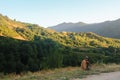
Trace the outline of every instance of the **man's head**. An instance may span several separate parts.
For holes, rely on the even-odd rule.
[[[87,56],[85,56],[85,59],[88,60],[90,58]]]

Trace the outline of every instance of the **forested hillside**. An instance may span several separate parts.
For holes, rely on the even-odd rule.
[[[116,39],[107,38],[97,35],[96,34],[91,32],[85,33],[64,32],[56,32],[53,30],[46,29],[39,26],[39,25],[27,23],[19,22],[15,20],[12,20],[7,17],[0,15],[0,62],[0,72],[8,73],[17,72],[15,73],[20,73],[24,71],[36,71],[44,69],[50,69],[62,67],[73,66],[80,66],[80,64],[83,58],[87,55],[90,57],[91,63],[119,63],[120,59],[120,40]]]

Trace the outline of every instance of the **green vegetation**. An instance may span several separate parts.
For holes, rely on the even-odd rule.
[[[95,64],[91,67],[93,68],[89,71],[84,71],[79,68],[81,67],[72,67],[62,68],[51,70],[44,70],[36,72],[33,73],[33,72],[22,73],[21,75],[17,75],[13,73],[13,74],[6,75],[0,74],[0,80],[66,80],[77,79],[75,78],[80,79],[86,77],[88,75],[97,74],[99,75],[101,73],[106,73],[116,71],[120,71],[120,65],[112,64],[107,64],[109,65],[103,64]]]
[[[19,74],[22,72],[32,71],[32,72],[41,70],[46,69],[51,69],[63,67],[74,66],[79,66],[83,58],[87,55],[90,57],[90,62],[93,63],[120,63],[120,40],[102,37],[90,32],[86,33],[82,33],[62,32],[56,32],[52,30],[45,29],[35,24],[26,23],[15,21],[17,20],[12,20],[7,17],[0,15],[0,36],[0,64],[1,64],[0,68],[0,72],[5,73],[3,74],[14,73]]]

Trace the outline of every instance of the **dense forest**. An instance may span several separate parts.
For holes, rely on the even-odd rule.
[[[4,72],[5,74],[14,72],[18,74],[25,71],[36,71],[44,69],[52,69],[61,67],[74,66],[80,66],[80,64],[82,60],[86,55],[89,56],[91,64],[92,63],[120,63],[120,40],[116,39],[107,38],[103,37],[91,32],[86,33],[82,33],[64,32],[57,32],[53,30],[43,28],[35,24],[25,23],[14,20],[9,19],[7,16],[4,16],[0,15],[0,72]]]

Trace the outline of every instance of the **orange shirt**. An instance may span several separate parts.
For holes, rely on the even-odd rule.
[[[88,69],[87,68],[87,61],[85,60],[84,59],[81,63],[81,68],[84,70]]]

